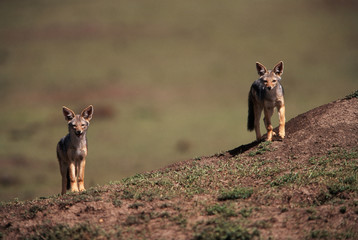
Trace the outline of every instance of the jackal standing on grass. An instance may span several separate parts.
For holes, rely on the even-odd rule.
[[[280,82],[283,71],[283,62],[281,61],[276,65],[274,66],[273,70],[267,70],[265,66],[258,62],[256,64],[257,71],[260,77],[252,84],[249,94],[248,103],[248,120],[247,127],[249,131],[253,131],[255,129],[257,141],[261,141],[260,125],[259,121],[261,116],[262,110],[264,110],[264,123],[267,130],[267,141],[272,141],[272,137],[275,133],[273,132],[273,128],[271,123],[271,119],[275,107],[277,108],[279,117],[279,136],[283,139],[285,136],[285,115],[284,92],[283,88]]]
[[[67,190],[71,190],[71,192],[85,191],[84,182],[84,174],[86,159],[88,148],[86,135],[89,124],[93,114],[93,107],[94,106],[90,105],[82,111],[81,115],[76,115],[72,110],[64,106],[63,109],[63,114],[65,117],[65,119],[68,123],[68,127],[69,133],[58,142],[57,147],[57,157],[59,162],[62,179],[62,189],[61,194],[65,194]]]

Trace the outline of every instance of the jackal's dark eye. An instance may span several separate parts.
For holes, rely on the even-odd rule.
[[[277,80],[274,80],[271,82],[276,83]]]
[[[82,128],[83,127],[87,126],[85,124],[81,124]]]

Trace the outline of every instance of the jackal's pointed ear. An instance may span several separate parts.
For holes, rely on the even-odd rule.
[[[92,105],[89,106],[82,111],[81,115],[85,120],[90,121],[92,117],[94,110]]]
[[[279,76],[282,75],[284,66],[283,67],[283,62],[281,61],[277,64],[276,64],[272,71],[277,75]]]
[[[63,107],[63,115],[65,116],[65,120],[67,121],[71,121],[75,116],[75,113],[70,109],[64,106]]]
[[[256,65],[257,71],[260,76],[264,75],[267,71],[266,67],[262,64],[258,62],[256,62]]]

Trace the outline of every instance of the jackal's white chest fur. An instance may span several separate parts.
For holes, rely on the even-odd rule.
[[[87,149],[85,148],[78,148],[80,149],[76,149],[74,154],[76,159],[82,160],[83,159],[87,156]]]
[[[79,137],[75,136],[71,136],[71,142],[73,143],[70,150],[70,154],[69,158],[75,160],[80,160],[84,159],[87,155],[87,144],[86,137],[84,136]]]

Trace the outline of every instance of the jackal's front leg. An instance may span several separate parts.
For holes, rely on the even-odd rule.
[[[69,172],[70,184],[70,188],[71,192],[76,192],[80,191],[78,189],[77,180],[76,171],[76,167],[74,162],[71,162],[69,166]]]
[[[84,182],[84,176],[85,166],[86,160],[84,159],[79,162],[78,171],[78,181],[79,191],[85,191]]]
[[[283,105],[278,108],[279,120],[279,136],[283,139],[285,136],[285,106]]]
[[[267,141],[272,141],[273,132],[273,128],[271,123],[271,119],[273,112],[273,108],[269,107],[264,107],[264,118],[265,126],[267,130]]]

